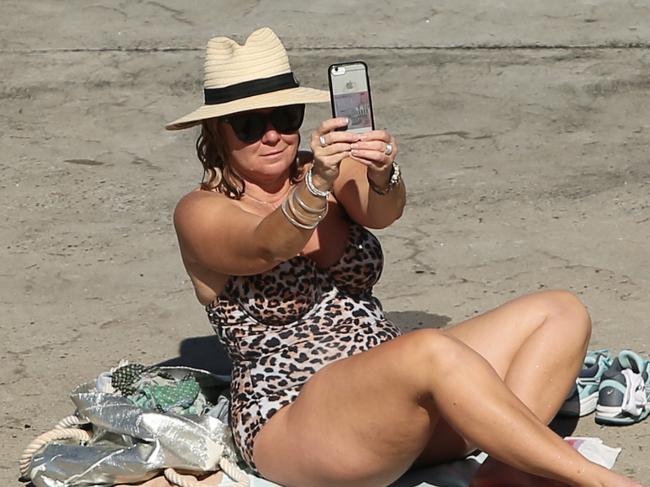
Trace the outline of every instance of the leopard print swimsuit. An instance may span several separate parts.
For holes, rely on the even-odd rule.
[[[231,276],[219,297],[206,307],[210,321],[233,362],[230,419],[235,442],[246,462],[256,471],[252,456],[254,439],[266,421],[284,406],[294,401],[307,380],[322,367],[336,360],[362,352],[400,335],[400,330],[385,318],[380,303],[372,294],[372,287],[377,281],[383,268],[383,254],[378,240],[362,226],[352,222],[349,227],[348,242],[340,260],[323,270],[309,257],[298,255],[261,274],[249,276]]]

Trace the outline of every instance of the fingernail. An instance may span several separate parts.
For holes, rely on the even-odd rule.
[[[352,156],[353,156],[357,155],[357,151],[353,150],[350,151],[350,152]]]
[[[358,148],[358,144],[354,143],[350,145],[351,149],[356,149]]]
[[[349,118],[345,117],[347,118],[344,118],[346,125],[349,125],[350,121]]]

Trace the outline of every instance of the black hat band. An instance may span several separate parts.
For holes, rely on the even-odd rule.
[[[221,88],[210,88],[204,89],[205,104],[210,105],[226,103],[232,101],[253,96],[292,88],[296,88],[300,86],[293,73],[289,72],[271,77],[247,81]]]

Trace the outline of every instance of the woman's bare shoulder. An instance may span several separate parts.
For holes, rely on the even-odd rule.
[[[176,208],[188,206],[191,207],[198,205],[218,205],[225,202],[229,199],[222,193],[214,191],[209,191],[198,188],[191,191],[182,197],[177,204]]]
[[[177,204],[174,211],[174,222],[177,226],[186,223],[196,224],[197,220],[214,222],[212,221],[222,215],[226,215],[230,212],[224,211],[235,207],[234,202],[222,193],[197,189],[190,192],[182,197]]]

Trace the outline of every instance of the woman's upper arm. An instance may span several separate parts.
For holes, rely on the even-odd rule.
[[[227,199],[214,194],[197,191],[189,194],[180,200],[174,212],[174,223],[184,261],[212,271],[228,275],[251,275],[263,272],[278,264],[255,237],[255,232],[262,218],[243,210]]]

